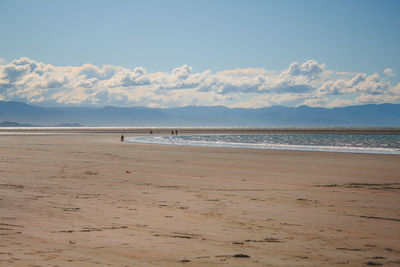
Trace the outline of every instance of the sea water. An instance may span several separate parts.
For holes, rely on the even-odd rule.
[[[286,150],[309,151],[334,152],[361,153],[388,154],[400,155],[400,135],[396,134],[324,134],[273,134],[251,135],[241,135],[214,134],[210,135],[193,135],[171,136],[145,136],[129,137],[125,139],[130,142],[153,144],[195,146],[218,147],[245,148],[260,149]]]

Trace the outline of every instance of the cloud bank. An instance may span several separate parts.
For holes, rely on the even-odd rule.
[[[383,71],[382,77],[377,73],[369,75],[365,73],[349,73],[329,70],[326,65],[310,60],[302,63],[294,62],[286,69],[281,71],[252,68],[227,70],[214,73],[207,71],[200,73],[194,73],[191,66],[185,65],[176,68],[169,72],[149,73],[143,66],[130,69],[119,66],[107,65],[100,67],[90,64],[76,67],[68,66],[56,66],[40,62],[24,57],[6,64],[0,60],[0,100],[9,100],[48,105],[123,106],[172,107],[192,105],[222,105],[232,107],[256,108],[277,105],[295,106],[302,105],[330,107],[371,103],[400,103],[400,83],[393,85],[387,80],[395,75],[394,71],[388,68]]]

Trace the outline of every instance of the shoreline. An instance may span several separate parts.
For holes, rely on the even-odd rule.
[[[178,136],[203,135],[296,135],[319,134],[323,135],[327,134],[370,135],[396,135],[400,134],[400,129],[394,128],[351,128],[347,129],[339,128],[314,128],[310,129],[284,128],[193,128],[189,127],[185,128],[153,127],[155,128],[139,127],[38,127],[0,127],[0,136],[22,136],[26,135],[33,136],[47,136],[56,135],[60,136],[77,135],[105,135],[122,134],[126,138],[171,136],[171,131],[178,131]],[[294,151],[315,152],[338,153],[370,154],[399,155],[400,153],[396,148],[387,148],[339,147],[323,146],[304,145],[274,144],[267,145],[245,144],[205,144],[180,144],[149,142],[143,141],[136,144],[170,145],[177,146],[191,146],[212,147],[231,148],[282,151]],[[135,142],[126,140],[125,142]]]

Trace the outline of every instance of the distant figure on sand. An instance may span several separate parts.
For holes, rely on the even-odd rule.
[[[121,142],[125,141],[124,140],[124,135],[121,135]]]
[[[176,135],[178,135],[178,131],[176,129],[175,134]]]
[[[174,135],[174,131],[171,131],[171,134]]]

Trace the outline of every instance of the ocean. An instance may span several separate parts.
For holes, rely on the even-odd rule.
[[[145,136],[127,137],[126,141],[130,142],[152,144],[193,146],[219,147],[260,149],[283,150],[308,151],[355,153],[387,154],[400,155],[400,134],[260,134],[256,135],[236,134],[206,134],[204,135],[161,136]]]

